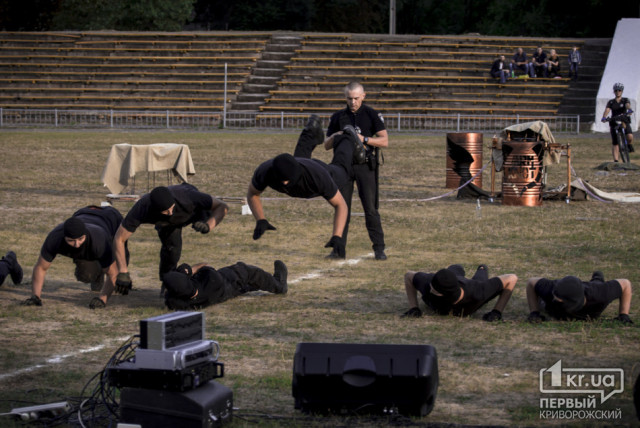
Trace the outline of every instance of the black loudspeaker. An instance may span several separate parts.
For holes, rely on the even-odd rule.
[[[328,413],[387,414],[395,412],[405,415],[425,416],[431,412],[435,402],[438,383],[437,357],[435,348],[428,345],[339,344],[321,343],[298,343],[294,357],[292,391],[296,408],[308,413]]]
[[[210,428],[220,426],[232,420],[233,401],[232,390],[214,381],[209,382],[195,389],[185,392],[140,388],[132,388],[126,387],[121,390],[120,405],[120,422],[140,425],[144,428]]]

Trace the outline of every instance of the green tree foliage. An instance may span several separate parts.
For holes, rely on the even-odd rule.
[[[101,30],[106,29],[132,31],[181,31],[188,20],[191,16],[195,0],[61,0],[60,6],[52,21],[52,30]]]

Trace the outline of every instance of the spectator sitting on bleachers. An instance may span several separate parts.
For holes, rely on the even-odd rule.
[[[522,48],[518,48],[513,56],[510,66],[510,70],[513,78],[514,77],[515,69],[517,68],[525,72],[526,75],[531,75],[529,62],[527,61],[527,57]]]
[[[500,83],[505,83],[508,78],[509,73],[506,68],[505,59],[505,55],[500,55],[500,57],[493,62],[490,72],[491,76],[495,78],[500,78]]]
[[[530,68],[530,77],[547,77],[547,65],[546,61],[547,57],[546,53],[543,51],[542,47],[537,47],[532,57]]]
[[[555,49],[551,49],[549,55],[547,59],[547,77],[561,77],[560,72],[560,65],[559,58],[557,54]]]

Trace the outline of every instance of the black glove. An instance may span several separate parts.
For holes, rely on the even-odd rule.
[[[123,295],[127,295],[132,288],[132,282],[130,276],[128,272],[122,272],[117,275],[115,286],[115,292]]]
[[[209,233],[210,229],[208,223],[201,221],[197,221],[192,224],[192,228],[196,231],[205,234]]]
[[[422,311],[417,307],[413,307],[401,315],[402,318],[420,318],[422,315]]]
[[[502,316],[500,311],[493,309],[493,310],[483,315],[482,319],[485,321],[490,322],[498,321],[502,320]]]
[[[332,236],[330,240],[325,246],[325,248],[327,248],[332,247],[338,255],[339,257],[344,258],[346,257],[346,251],[344,241],[341,237],[340,237],[336,235]]]
[[[40,298],[39,297],[34,295],[22,302],[22,305],[29,306],[42,306],[42,302]]]
[[[256,222],[256,226],[254,230],[253,237],[254,241],[258,239],[263,235],[265,231],[270,230],[276,230],[276,228],[269,223],[266,219],[261,219]]]
[[[92,309],[101,309],[106,307],[106,305],[99,297],[95,297],[90,301],[89,308]]]
[[[546,321],[546,318],[538,311],[532,311],[529,315],[527,319],[528,322],[531,323],[537,324]]]
[[[628,314],[619,314],[618,316],[614,318],[614,320],[622,323],[623,324],[633,324],[633,322],[630,318]]]

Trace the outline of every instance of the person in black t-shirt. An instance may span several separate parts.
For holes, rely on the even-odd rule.
[[[561,279],[553,280],[538,277],[530,278],[527,282],[526,293],[530,311],[528,321],[536,323],[546,320],[544,316],[540,314],[541,305],[549,315],[556,319],[563,320],[590,320],[597,319],[612,301],[619,299],[619,305],[618,316],[614,319],[625,324],[632,324],[629,314],[632,292],[631,282],[627,279],[616,279],[605,282],[603,273],[595,270],[590,281],[582,281],[574,276],[567,276]]]
[[[182,242],[182,228],[191,224],[195,231],[205,234],[214,229],[224,219],[229,207],[223,202],[197,190],[196,186],[186,183],[181,184],[165,187],[156,187],[149,193],[142,196],[128,212],[117,231],[114,241],[114,245],[118,271],[116,283],[116,291],[126,295],[132,286],[124,253],[125,244],[131,236],[141,224],[153,224],[157,232],[161,242],[159,273],[160,281],[165,273],[175,270],[181,256]]]
[[[632,112],[630,102],[628,98],[622,97],[624,86],[622,83],[615,83],[613,87],[615,98],[608,101],[602,117],[602,122],[606,122],[606,121],[610,112],[612,117],[623,115],[622,119],[624,130],[627,140],[630,153],[635,151],[632,144],[633,140],[631,121],[629,116]],[[619,148],[616,133],[616,122],[613,120],[609,121],[610,129],[610,133],[612,141],[612,155],[615,163],[619,161]]]
[[[122,216],[118,210],[109,206],[105,207],[89,206],[77,211],[63,223],[56,226],[47,236],[43,244],[32,275],[32,296],[23,302],[26,305],[42,306],[41,294],[44,284],[46,273],[57,255],[70,257],[76,266],[75,272],[76,280],[90,284],[93,291],[100,291],[100,296],[92,299],[89,308],[104,307],[113,291],[117,272],[113,247],[113,239],[122,220]],[[129,258],[125,248],[125,260]]]
[[[277,259],[274,263],[274,274],[269,274],[260,268],[240,262],[217,270],[204,263],[193,265],[183,264],[178,267],[176,271],[165,274],[163,278],[163,286],[165,290],[165,303],[168,308],[173,310],[190,309],[198,309],[227,300],[252,291],[261,290],[276,294],[286,294],[288,290],[287,279],[288,271],[286,265]]]
[[[486,265],[480,265],[471,280],[466,278],[462,265],[452,265],[445,269],[442,269],[435,273],[409,271],[404,275],[405,289],[408,300],[409,310],[404,313],[402,317],[419,317],[423,315],[418,305],[417,294],[420,293],[423,301],[431,310],[440,315],[469,316],[496,297],[498,298],[493,310],[483,315],[483,320],[491,322],[502,319],[502,313],[512,293],[517,281],[517,276],[513,274],[504,274],[497,277],[488,278],[488,269]]]
[[[317,159],[310,159],[310,153],[317,144],[322,142],[321,130],[317,116],[312,115],[307,125],[303,130],[298,140],[294,155],[284,153],[262,163],[255,170],[250,183],[247,194],[247,202],[256,220],[256,225],[253,235],[254,240],[258,239],[268,230],[277,230],[267,220],[262,206],[261,195],[268,187],[292,197],[309,199],[316,197],[323,197],[334,209],[334,215],[332,237],[326,245],[341,253],[344,259],[345,253],[343,235],[348,216],[348,206],[339,188],[348,181],[348,173],[340,163],[344,163],[334,157],[334,161],[329,165]],[[353,149],[347,155],[350,167]],[[311,149],[302,154],[309,146]]]

